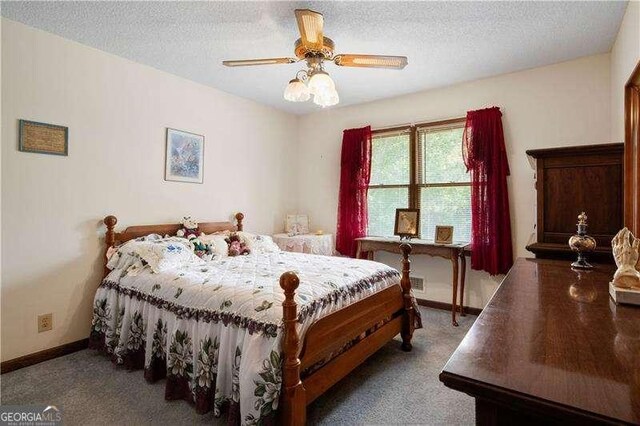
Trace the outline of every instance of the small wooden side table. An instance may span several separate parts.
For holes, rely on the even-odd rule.
[[[461,317],[465,315],[463,305],[466,269],[466,255],[470,250],[470,245],[466,243],[442,244],[437,244],[432,241],[419,239],[412,239],[408,242],[412,245],[412,255],[422,254],[451,260],[452,270],[452,326],[458,326],[456,319],[458,287],[460,294],[460,311]],[[401,253],[399,246],[400,242],[399,238],[395,237],[365,237],[361,238],[357,238],[357,250],[356,257],[360,259],[365,252],[368,259],[372,260],[375,251],[385,251],[395,253]]]

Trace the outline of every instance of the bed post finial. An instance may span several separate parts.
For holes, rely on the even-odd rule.
[[[107,228],[105,239],[107,248],[113,246],[115,243],[115,235],[114,228],[117,223],[117,219],[114,215],[110,215],[105,217],[103,221]]]
[[[236,213],[235,217],[237,221],[237,230],[239,231],[243,231],[243,224],[244,214],[240,212]]]
[[[104,277],[109,273],[109,269],[107,267],[107,261],[106,255],[108,252],[109,248],[115,246],[115,233],[114,228],[117,223],[117,219],[114,215],[110,215],[103,218],[103,223],[106,225],[107,229],[105,236],[105,242],[106,244],[104,261],[103,276]]]
[[[411,245],[405,242],[400,244],[400,249],[402,253],[402,269],[401,284],[403,295],[405,314],[401,335],[403,340],[402,347],[403,351],[412,351],[412,346],[411,341],[415,325],[415,315],[414,306],[411,293],[410,268],[410,263],[409,256],[412,250]]]
[[[285,425],[304,425],[306,421],[306,394],[300,376],[300,369],[301,365],[299,357],[300,341],[297,329],[297,305],[294,299],[295,291],[299,285],[299,279],[295,272],[289,271],[280,276],[280,286],[284,291],[285,299],[282,305],[283,309],[284,336],[282,343],[282,350],[284,358],[283,369],[283,405],[281,413],[281,423]]]

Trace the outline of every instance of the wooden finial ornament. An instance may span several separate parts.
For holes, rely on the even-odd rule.
[[[107,247],[112,247],[115,243],[115,234],[114,229],[117,223],[117,219],[114,215],[110,215],[105,217],[103,221],[107,228],[105,239]]]
[[[114,246],[116,242],[116,234],[114,230],[117,223],[117,219],[114,215],[110,215],[103,218],[103,223],[106,225],[107,229],[105,236],[105,252],[103,273],[103,277],[109,273],[109,270],[106,265],[107,264],[107,260],[106,256],[108,252],[109,248]]]
[[[300,340],[297,330],[297,305],[294,299],[295,293],[300,281],[296,273],[291,271],[283,273],[280,279],[280,286],[284,290],[285,298],[283,305],[284,338],[283,336],[282,347],[284,357],[283,370],[283,391],[287,397],[283,399],[281,418],[282,423],[286,425],[304,425],[306,421],[306,400],[305,391],[300,376],[300,360],[298,356]]]
[[[237,230],[239,231],[243,231],[243,224],[244,214],[240,212],[236,213],[235,217],[237,221]]]

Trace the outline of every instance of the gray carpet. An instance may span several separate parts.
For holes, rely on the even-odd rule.
[[[460,327],[451,327],[450,312],[421,308],[425,327],[414,334],[413,351],[409,353],[401,352],[399,339],[392,341],[371,357],[361,366],[308,407],[309,424],[398,424],[461,425],[474,423],[474,403],[471,397],[447,388],[438,381],[438,374],[473,322],[476,316],[468,316],[459,320]],[[0,400],[2,404],[48,404],[62,407],[64,423],[70,425],[112,425],[191,424],[196,423],[225,424],[211,414],[199,416],[186,401],[164,401],[164,380],[151,385],[145,381],[141,371],[129,372],[123,369],[116,369],[109,360],[94,351],[84,350],[66,356],[2,375]]]

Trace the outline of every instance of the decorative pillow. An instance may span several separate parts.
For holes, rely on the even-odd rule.
[[[251,252],[253,247],[253,243],[257,235],[243,231],[239,231],[235,233],[240,239],[248,248]]]
[[[246,245],[252,253],[272,253],[281,251],[279,247],[272,240],[271,236],[265,235],[258,235],[246,232],[241,231],[236,233],[240,238]]]
[[[175,237],[145,241],[147,240],[140,241],[136,240],[128,242],[121,247],[118,252],[134,258],[138,257],[143,263],[148,264],[152,271],[156,273],[167,271],[191,263],[202,263],[202,260],[194,254],[193,249],[188,241],[182,238]],[[114,259],[114,255],[109,263]]]
[[[106,267],[111,270],[118,269],[126,270],[135,264],[142,263],[142,259],[134,253],[128,251],[125,245],[115,249],[109,258]]]
[[[136,238],[125,243],[110,247],[108,249],[106,254],[108,261],[106,266],[111,270],[128,268],[133,263],[142,259],[134,253],[129,251],[125,246],[129,243],[134,242],[154,241],[164,238],[158,234],[149,234],[149,235]]]
[[[254,252],[259,253],[274,253],[282,251],[273,240],[271,236],[265,235],[256,235],[252,245]]]
[[[212,250],[215,258],[220,258],[228,256],[228,245],[225,240],[226,236],[215,233],[213,234],[206,234],[201,236],[200,239],[203,243],[208,244],[212,247]]]

